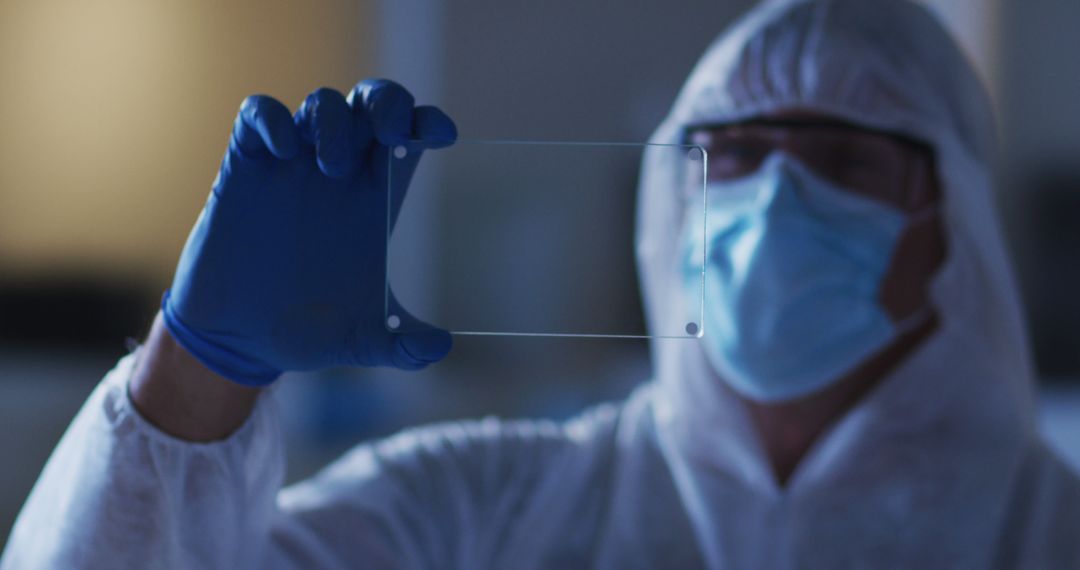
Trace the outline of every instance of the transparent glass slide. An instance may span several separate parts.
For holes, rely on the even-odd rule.
[[[705,228],[705,152],[697,146],[606,143],[460,140],[448,148],[415,152],[406,144],[388,152],[385,324],[390,331],[409,332],[435,325],[458,335],[696,338],[702,334],[704,270],[687,278],[676,251],[671,252],[670,269],[683,294],[668,313],[647,325],[642,313],[635,261],[634,227],[638,175],[645,153],[667,153],[680,181],[670,190],[673,200],[684,200],[692,216],[700,215]]]

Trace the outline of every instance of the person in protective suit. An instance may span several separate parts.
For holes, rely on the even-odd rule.
[[[986,93],[953,41],[925,9],[905,0],[788,0],[763,3],[732,26],[705,53],[651,142],[699,144],[708,151],[708,180],[688,180],[675,149],[649,150],[640,181],[637,252],[648,320],[682,311],[706,259],[704,336],[693,342],[653,342],[654,377],[621,403],[601,405],[567,422],[483,420],[420,428],[359,446],[310,480],[282,489],[284,449],[272,400],[262,388],[284,371],[343,365],[423,368],[450,350],[449,336],[439,329],[392,335],[382,324],[386,154],[403,145],[409,159],[454,140],[454,125],[440,110],[416,105],[403,87],[384,81],[364,81],[348,96],[320,89],[295,114],[268,97],[250,97],[242,107],[219,177],[183,252],[174,281],[147,343],[119,362],[90,397],[53,454],[18,521],[0,566],[144,568],[1080,568],[1080,482],[1043,443],[1035,428],[1034,381],[1021,307],[991,200],[996,128]],[[705,182],[707,205],[686,198],[685,187]]]

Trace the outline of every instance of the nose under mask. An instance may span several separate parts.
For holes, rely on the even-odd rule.
[[[770,402],[790,400],[821,390],[906,331],[924,322],[930,315],[929,307],[896,324],[878,303],[879,288],[900,237],[907,225],[935,212],[931,207],[910,217],[898,209],[830,184],[787,155],[774,154],[751,176],[708,185],[705,222],[699,205],[689,213],[683,236],[683,284],[690,298],[701,293],[702,258],[705,262],[703,347],[714,369],[735,391],[755,401]]]

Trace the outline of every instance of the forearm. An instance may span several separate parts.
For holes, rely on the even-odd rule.
[[[211,441],[225,438],[241,426],[252,411],[260,390],[232,382],[209,370],[173,339],[159,313],[143,348],[129,385],[131,400],[142,416],[163,431],[175,437],[190,441]]]
[[[153,426],[135,410],[129,397],[136,359],[155,349],[161,362],[169,362],[156,335],[137,354],[126,356],[92,393],[57,446],[23,508],[9,538],[0,569],[43,568],[240,568],[259,567],[258,560],[264,554],[284,472],[284,450],[280,440],[277,415],[269,402],[258,403],[245,422],[227,438],[209,443],[195,443],[172,437]],[[173,396],[182,402],[160,407],[200,427],[192,435],[212,437],[210,427],[225,432],[224,411],[202,424],[193,421],[199,414],[184,410],[200,402],[181,390],[150,389],[155,400]],[[147,374],[147,386],[158,386],[155,374]]]

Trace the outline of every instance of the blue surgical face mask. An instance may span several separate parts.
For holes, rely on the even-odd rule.
[[[757,172],[738,180],[712,184],[707,189],[707,231],[702,231],[701,205],[689,213],[683,237],[683,282],[689,295],[701,295],[701,259],[705,258],[705,308],[702,344],[712,365],[733,389],[748,398],[764,402],[784,401],[813,393],[839,380],[846,372],[893,341],[902,331],[924,322],[929,310],[895,325],[878,302],[880,284],[888,268],[898,240],[909,220],[901,210],[834,186],[788,156],[777,153],[768,158]]]

